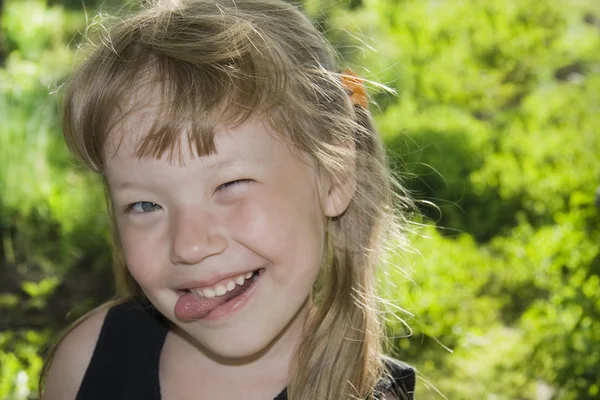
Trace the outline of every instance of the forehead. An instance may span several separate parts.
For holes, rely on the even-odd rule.
[[[164,158],[175,161],[183,156],[182,150],[201,156],[214,153],[214,132],[219,129],[208,115],[198,118],[187,118],[193,113],[180,107],[164,92],[164,87],[157,83],[149,82],[142,82],[116,104],[111,126],[107,133],[102,147],[105,163],[117,154],[123,152],[141,159],[160,159]]]
[[[165,157],[159,159],[137,157],[135,153],[137,146],[135,140],[123,141],[119,149],[107,158],[105,172],[110,189],[127,186],[131,183],[172,189],[183,196],[192,193],[199,182],[208,179],[220,179],[226,176],[241,176],[261,181],[279,176],[290,184],[300,179],[308,179],[314,183],[319,179],[313,164],[306,157],[300,157],[298,152],[271,130],[268,125],[259,120],[251,120],[234,128],[220,130],[215,133],[214,139],[216,151],[212,154],[200,156],[191,152],[186,139],[187,135],[182,134],[177,160],[170,160]]]
[[[262,132],[292,144],[277,110],[249,112],[247,108],[236,117],[231,117],[240,105],[232,104],[225,99],[207,106],[203,104],[203,99],[184,102],[168,90],[163,82],[158,82],[150,73],[139,78],[133,89],[116,104],[111,126],[106,135],[102,148],[105,163],[118,152],[125,151],[141,159],[166,159],[172,162],[180,161],[187,155],[203,157],[214,154],[217,150],[215,144],[215,136],[217,132],[234,132],[238,126],[248,125],[258,132]]]
[[[127,104],[128,109],[123,110],[106,141],[104,149],[106,168],[110,168],[111,161],[128,159],[128,163],[136,160],[143,161],[165,161],[170,164],[184,166],[187,161],[195,159],[206,160],[208,164],[226,165],[228,161],[262,159],[275,161],[292,155],[297,157],[301,154],[286,138],[286,134],[281,134],[267,121],[257,118],[252,118],[234,127],[212,124],[194,130],[191,122],[173,122],[162,119],[162,110],[160,104],[150,96],[142,96],[135,97]],[[161,147],[161,152],[144,151],[144,146],[149,142]]]
[[[125,151],[135,153],[136,149],[151,132],[160,120],[158,114],[162,112],[158,101],[153,97],[151,92],[148,92],[146,97],[142,97],[141,93],[133,94],[122,102],[116,105],[116,109],[111,126],[106,137],[103,148],[105,157],[109,158],[118,151]]]

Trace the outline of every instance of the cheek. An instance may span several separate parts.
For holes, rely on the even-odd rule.
[[[232,240],[239,242],[250,248],[257,247],[256,245],[262,244],[263,251],[267,242],[270,242],[270,237],[274,234],[273,230],[275,225],[274,221],[274,217],[269,211],[269,207],[265,204],[254,201],[249,201],[235,207],[227,216],[226,221],[226,229],[229,233]]]
[[[227,222],[227,230],[232,234],[232,239],[243,244],[250,249],[273,262],[279,263],[284,257],[287,263],[306,262],[312,257],[320,262],[324,244],[325,217],[318,211],[318,207],[311,202],[304,196],[284,196],[266,193],[261,197],[256,197],[239,206],[229,214]]]
[[[142,286],[147,284],[154,280],[159,270],[153,266],[159,258],[160,246],[148,233],[137,229],[124,229],[120,226],[119,231],[121,244],[128,270],[137,282]]]

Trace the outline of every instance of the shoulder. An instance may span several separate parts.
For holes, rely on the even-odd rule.
[[[49,357],[46,375],[44,381],[42,400],[75,399],[79,388],[92,357],[107,314],[114,302],[104,305],[90,312],[77,321],[73,325],[60,340]]]
[[[389,400],[410,400],[414,398],[415,385],[416,381],[416,373],[414,368],[405,363],[389,357],[382,357],[385,368],[386,375],[380,380],[378,387],[378,391],[384,393],[382,399]]]

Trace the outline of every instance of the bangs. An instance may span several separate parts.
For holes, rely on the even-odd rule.
[[[250,22],[237,20],[235,24],[228,24],[224,16],[213,21],[215,27],[188,27],[184,30],[169,25],[178,25],[177,13],[165,12],[163,17],[154,16],[151,21],[138,21],[135,26],[125,21],[115,27],[100,40],[105,45],[96,47],[74,76],[66,95],[64,121],[64,131],[68,146],[94,171],[103,173],[105,145],[108,139],[119,143],[131,133],[123,129],[125,120],[145,106],[151,105],[156,112],[148,117],[154,120],[143,124],[148,129],[139,140],[135,156],[142,158],[168,158],[172,160],[181,157],[181,140],[186,138],[193,154],[200,156],[215,152],[214,133],[219,127],[235,127],[254,117],[273,122],[271,117],[277,110],[279,115],[288,114],[282,107],[290,109],[293,102],[286,94],[291,92],[289,77],[300,72],[283,57],[279,56],[278,46],[266,43],[262,34]],[[161,34],[159,39],[156,34],[159,29]]]
[[[100,133],[104,138],[103,148],[107,139],[118,142],[132,133],[123,129],[123,122],[147,106],[154,110],[154,114],[143,114],[152,120],[143,122],[147,129],[139,140],[135,155],[140,158],[168,158],[171,162],[182,157],[181,140],[188,144],[191,155],[202,156],[215,153],[214,136],[218,129],[237,127],[253,117],[271,122],[271,116],[285,104],[285,84],[275,78],[281,74],[264,74],[264,68],[243,60],[235,60],[223,65],[211,65],[204,69],[177,59],[153,57],[146,61],[145,67],[134,75],[122,80],[129,83],[122,86],[120,92],[113,97],[116,101],[108,106],[106,113],[111,116],[111,124],[106,132]],[[261,71],[260,76],[254,71]]]

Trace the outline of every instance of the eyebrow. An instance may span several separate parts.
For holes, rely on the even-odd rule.
[[[129,182],[123,182],[116,185],[115,190],[121,190],[129,188],[133,186],[133,183]]]
[[[238,160],[223,160],[207,165],[206,168],[209,171],[213,171],[219,169],[229,168],[233,166],[242,163]],[[122,190],[130,188],[135,185],[131,182],[126,181],[120,183],[115,186],[115,190]]]
[[[207,166],[207,169],[212,171],[213,170],[224,168],[228,168],[235,165],[240,163],[240,161],[238,160],[224,160],[211,164]]]

